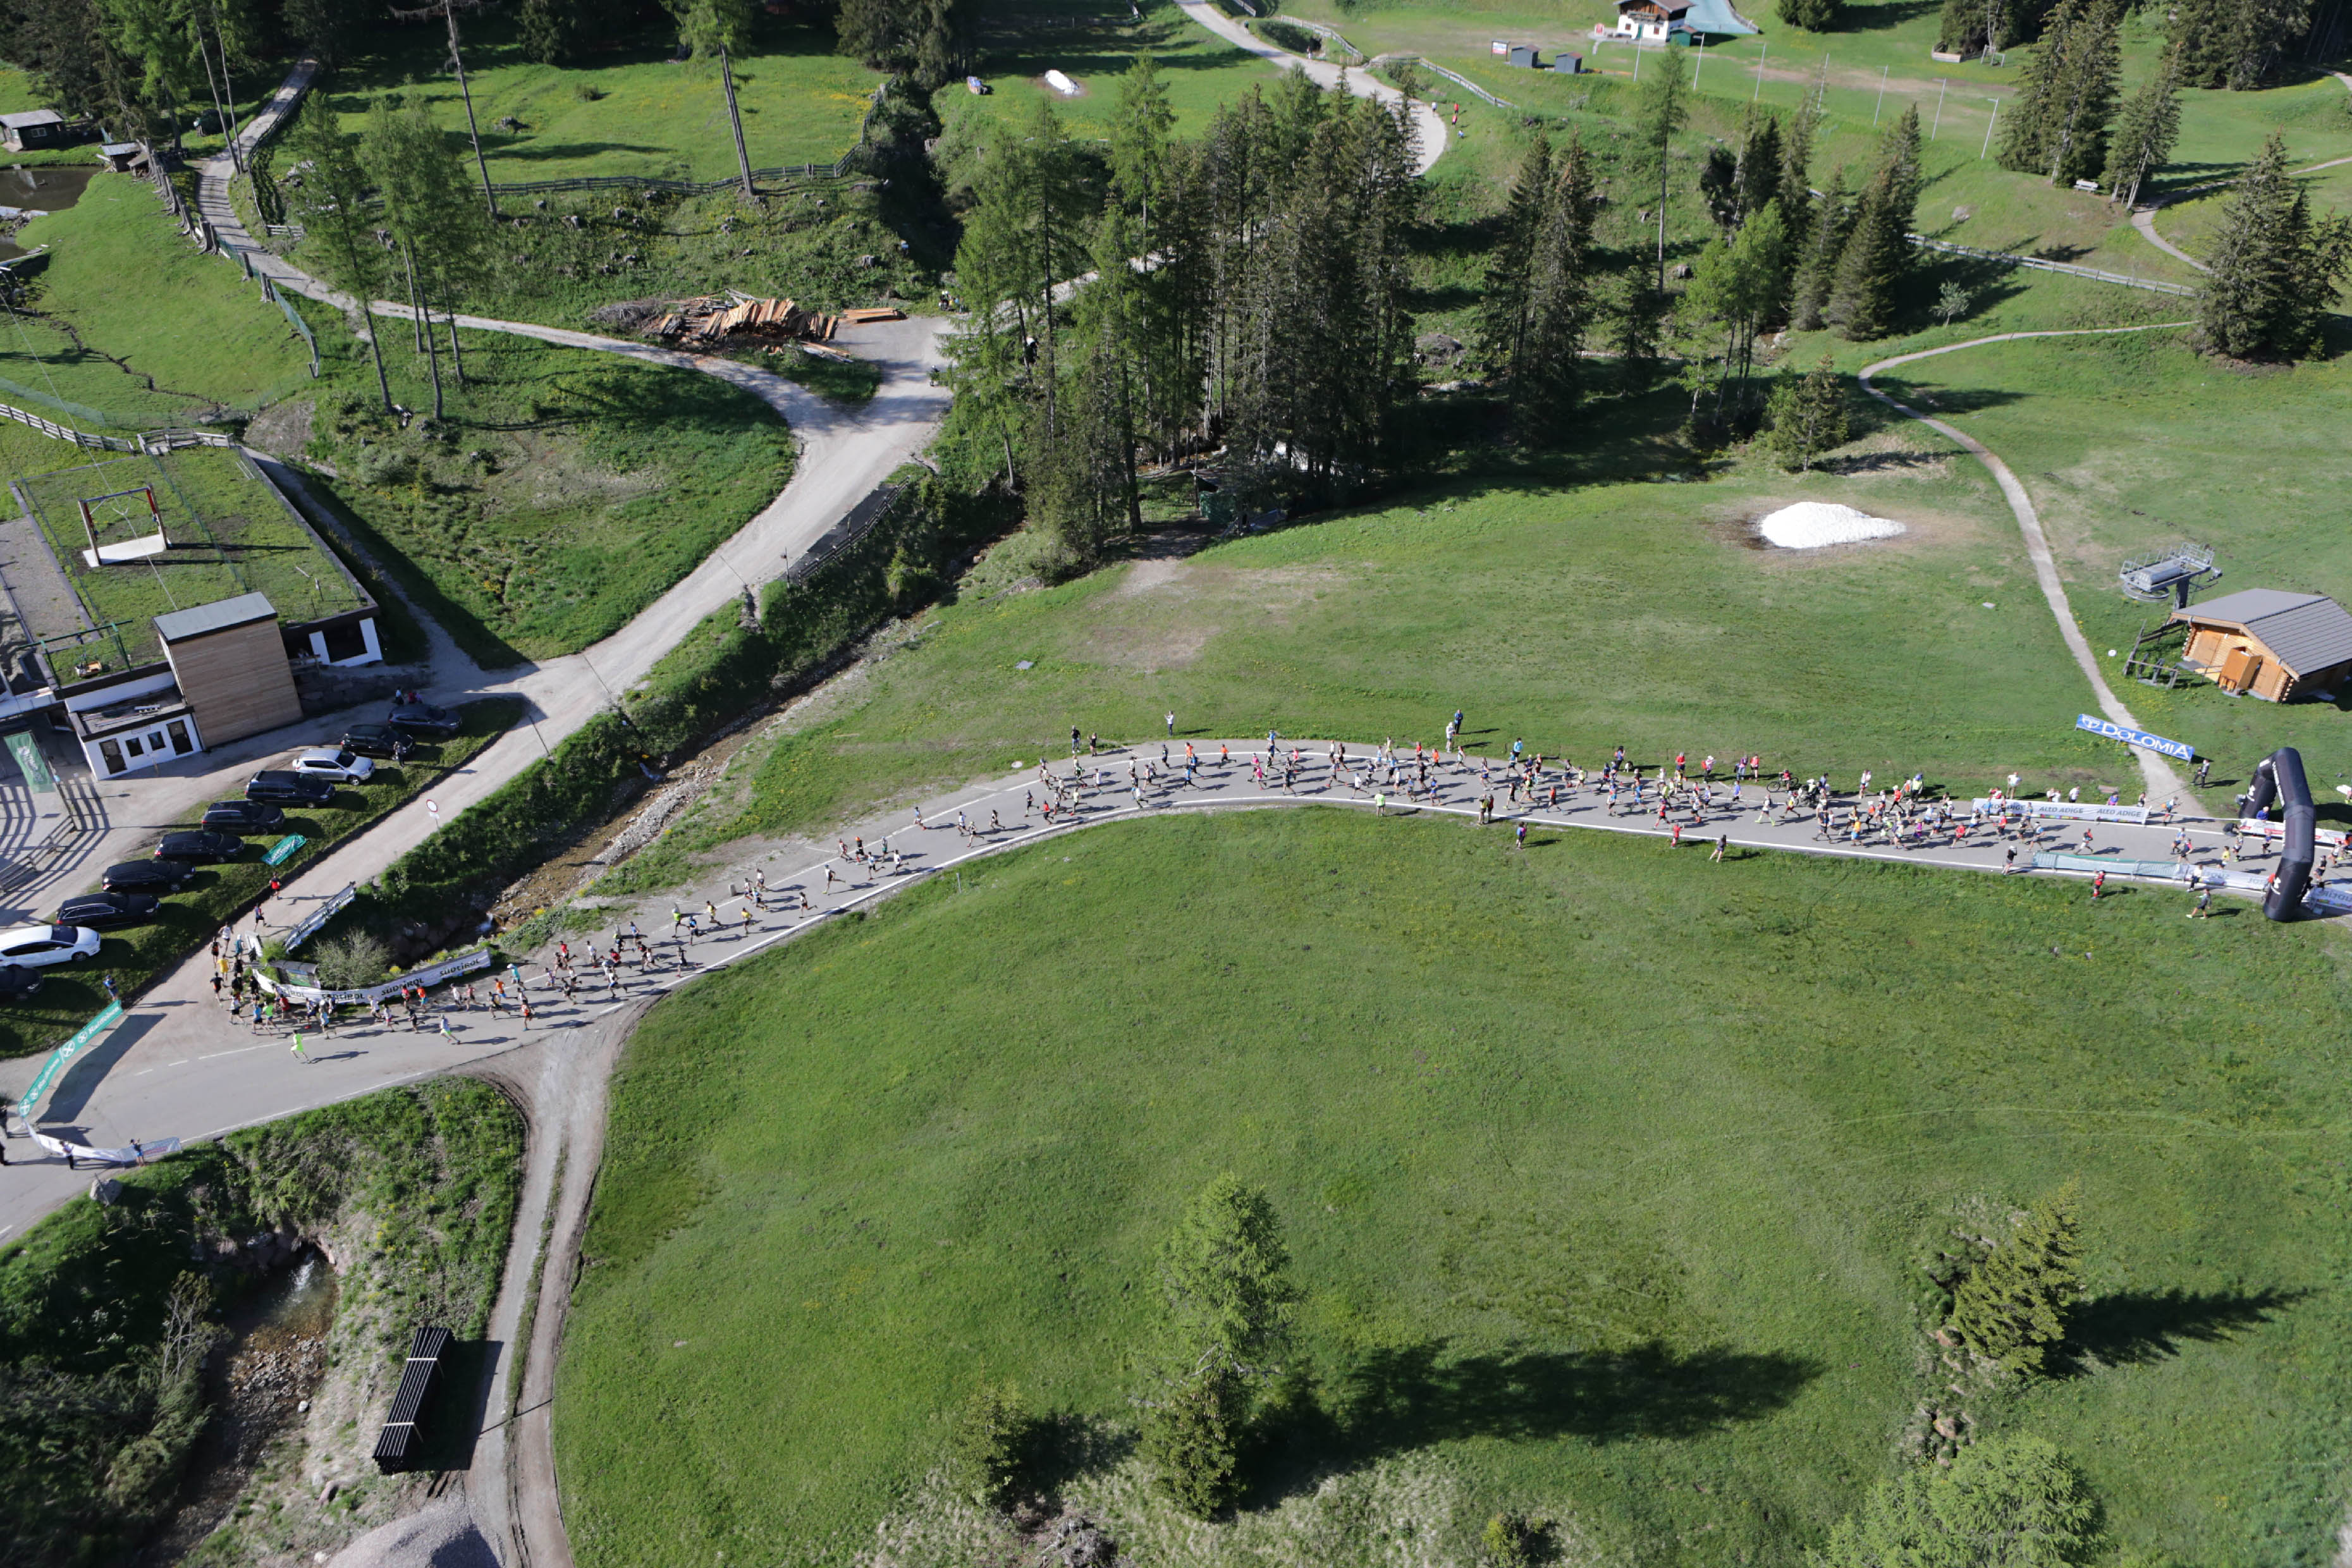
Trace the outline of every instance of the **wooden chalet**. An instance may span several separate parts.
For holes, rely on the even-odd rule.
[[[2352,672],[2352,615],[2325,595],[2265,589],[2248,589],[2174,611],[2168,621],[2188,626],[2188,640],[2179,662],[2218,682],[2224,689],[2276,701],[2331,691]]]

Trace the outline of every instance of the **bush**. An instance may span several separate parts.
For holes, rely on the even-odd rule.
[[[317,952],[317,973],[320,984],[331,990],[355,990],[373,985],[384,979],[392,957],[385,944],[366,932],[353,932],[322,942]]]
[[[360,485],[372,489],[383,489],[408,482],[415,477],[417,470],[416,461],[413,455],[384,445],[373,444],[362,448],[352,466],[352,477]]]
[[[1318,52],[1320,38],[1309,30],[1293,24],[1270,17],[1258,24],[1257,30],[1261,36],[1279,47],[1302,56],[1313,56]]]

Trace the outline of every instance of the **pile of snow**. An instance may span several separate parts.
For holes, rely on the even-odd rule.
[[[1906,531],[1900,522],[1871,516],[1843,504],[1806,501],[1788,506],[1762,519],[1758,526],[1763,538],[1775,546],[1791,549],[1810,549],[1897,535]]]
[[[1079,91],[1077,85],[1072,79],[1059,69],[1048,69],[1044,76],[1045,81],[1056,92],[1065,96],[1076,96]]]

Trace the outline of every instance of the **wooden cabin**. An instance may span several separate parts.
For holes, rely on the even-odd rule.
[[[2189,635],[2180,662],[2215,680],[2226,690],[2276,701],[2331,691],[2352,672],[2352,615],[2325,595],[2265,589],[2248,589],[2175,611],[2169,620],[2188,626]]]
[[[66,117],[57,110],[42,109],[0,115],[0,142],[7,151],[17,152],[65,145],[68,128]]]

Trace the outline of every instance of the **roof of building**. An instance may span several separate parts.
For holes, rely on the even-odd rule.
[[[264,594],[252,593],[153,617],[158,635],[167,644],[277,617],[277,611]]]
[[[42,109],[4,114],[0,114],[0,126],[11,129],[22,129],[43,125],[65,123],[65,116],[54,110]]]
[[[2352,661],[2352,615],[2325,595],[2268,589],[2247,589],[2174,612],[2173,620],[2226,623],[2238,626],[2262,643],[2289,670],[2303,676]]]
[[[1761,30],[1740,16],[1729,0],[1694,0],[1684,18],[1686,26],[1693,30],[1718,36],[1748,36],[1759,34]]]

